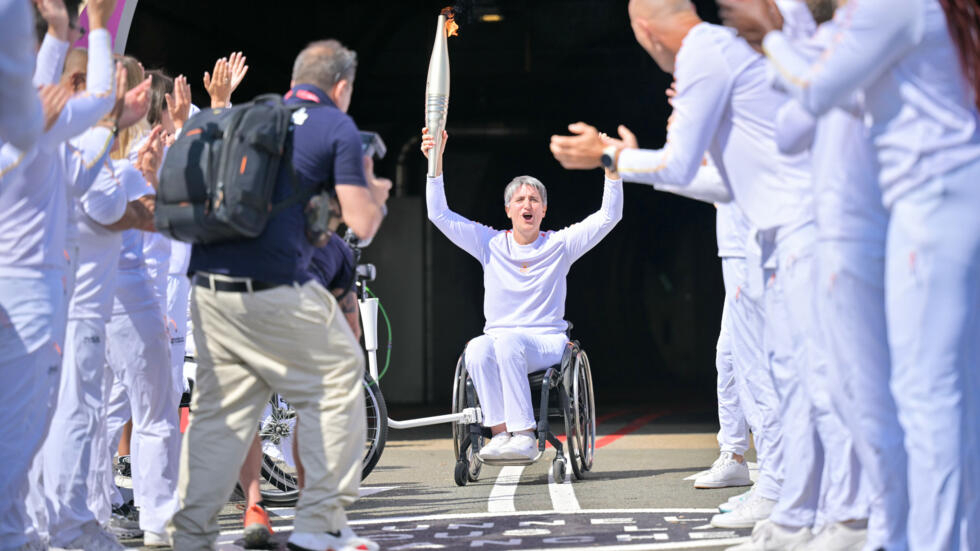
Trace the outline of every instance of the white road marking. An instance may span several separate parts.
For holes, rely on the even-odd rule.
[[[554,463],[549,466],[548,477],[548,488],[553,507],[556,512],[573,512],[581,510],[580,505],[576,497],[571,480],[573,476],[571,465],[568,454],[565,454],[566,462],[566,476],[564,481],[556,481],[554,473]]]
[[[516,508],[514,502],[514,498],[521,475],[525,467],[523,466],[503,466],[500,471],[488,498],[488,513],[496,513],[515,512]]]

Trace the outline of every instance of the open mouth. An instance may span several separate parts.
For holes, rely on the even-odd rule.
[[[522,216],[525,221],[530,222],[533,220],[533,215],[530,213],[526,213],[522,214]]]

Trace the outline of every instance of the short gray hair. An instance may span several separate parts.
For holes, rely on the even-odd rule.
[[[342,79],[353,83],[357,65],[357,57],[355,52],[346,48],[338,40],[331,39],[312,42],[298,54],[293,65],[292,78],[295,84],[311,84],[327,91]]]
[[[505,206],[509,204],[513,195],[521,186],[526,185],[530,186],[538,192],[541,197],[543,205],[547,206],[547,192],[544,184],[534,177],[526,175],[522,175],[514,178],[506,187],[504,192]]]

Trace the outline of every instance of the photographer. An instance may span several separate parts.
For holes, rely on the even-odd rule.
[[[193,278],[192,313],[198,355],[197,388],[182,452],[179,488],[181,507],[172,520],[176,530],[175,549],[212,549],[218,533],[217,515],[234,485],[237,472],[227,466],[240,464],[252,439],[262,408],[276,390],[298,410],[306,484],[296,509],[295,529],[289,541],[291,549],[354,548],[378,549],[374,543],[354,535],[347,524],[345,508],[357,500],[362,446],[366,430],[362,384],[364,360],[334,297],[308,273],[316,236],[308,236],[303,205],[296,204],[275,215],[257,238],[193,247],[189,270]],[[293,114],[292,161],[301,190],[335,191],[346,225],[364,239],[373,236],[382,221],[382,207],[374,200],[365,180],[358,129],[345,113],[350,103],[357,56],[334,40],[313,42],[296,57],[287,103],[303,105]],[[272,201],[280,202],[294,194],[288,170],[281,171]]]

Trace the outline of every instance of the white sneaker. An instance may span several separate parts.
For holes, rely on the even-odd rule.
[[[867,522],[844,523],[834,522],[827,525],[813,537],[807,545],[802,548],[808,551],[862,551],[867,538]]]
[[[335,551],[378,551],[381,547],[373,541],[356,535],[350,527],[346,527],[338,532],[311,533],[305,532],[293,532],[287,543],[287,548],[293,551],[310,551],[328,549]]]
[[[718,508],[722,513],[726,513],[730,512],[750,497],[754,489],[754,487],[749,490],[731,497],[725,502],[719,505]]]
[[[752,495],[730,512],[726,513],[717,514],[712,517],[710,524],[717,528],[726,528],[730,529],[754,527],[757,522],[768,519],[777,501],[758,496],[753,493]]]
[[[813,538],[810,529],[805,527],[795,531],[785,528],[767,520],[759,523],[753,531],[750,541],[730,548],[726,551],[800,551]]]
[[[101,527],[88,530],[61,548],[67,550],[98,551],[124,551],[125,548],[118,542],[114,536]]]
[[[752,484],[747,463],[743,459],[742,463],[736,460],[731,452],[722,452],[719,457],[713,464],[710,470],[706,472],[695,480],[694,487],[699,489],[747,486]]]
[[[489,459],[491,460],[500,458],[500,451],[503,446],[510,441],[511,437],[510,433],[504,431],[493,436],[487,444],[481,448],[478,454],[481,459],[485,460]]]
[[[506,444],[501,447],[498,458],[510,460],[532,460],[536,458],[538,451],[537,440],[532,436],[525,433],[514,433]]]
[[[147,530],[143,534],[143,541],[144,547],[172,547],[172,539],[168,533],[160,533]]]

